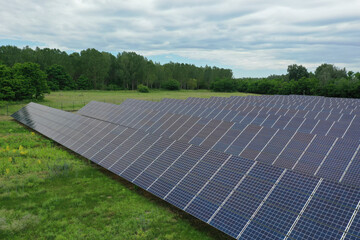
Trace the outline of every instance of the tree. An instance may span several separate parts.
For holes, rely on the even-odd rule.
[[[156,66],[151,60],[146,63],[145,70],[146,74],[145,75],[145,83],[147,87],[152,87],[155,82],[157,77],[156,74]]]
[[[118,59],[124,86],[125,89],[129,89],[129,85],[131,85],[131,89],[134,91],[138,83],[143,83],[146,60],[143,56],[139,55],[134,52],[123,52],[122,54],[118,54]]]
[[[51,91],[50,90],[47,84],[47,77],[45,73],[40,69],[40,65],[35,63],[28,62],[22,64],[18,63],[13,66],[12,70],[14,79],[18,79],[24,82],[31,91],[32,96],[29,98],[42,99],[43,99],[45,93],[49,93]]]
[[[110,65],[108,75],[106,79],[105,80],[105,85],[109,86],[110,85],[116,86],[116,88],[120,88],[121,84],[122,85],[120,81],[119,66],[117,59],[114,55],[110,54],[108,56],[110,63]]]
[[[356,72],[354,75],[354,78],[358,81],[360,81],[360,72]]]
[[[18,63],[23,62],[21,54],[22,54],[22,50],[19,48],[15,46],[11,46],[7,45],[8,46],[1,46],[0,49],[0,56],[2,63],[8,66],[12,66],[16,63]]]
[[[289,65],[287,69],[289,80],[293,80],[297,81],[302,78],[308,78],[309,76],[309,74],[307,70],[304,66],[295,64],[291,65]]]
[[[315,71],[315,75],[322,85],[324,85],[328,83],[337,79],[346,78],[347,78],[347,73],[345,68],[341,69],[331,64],[323,63],[325,64],[320,65]]]
[[[165,82],[169,79],[176,79],[180,84],[180,88],[187,89],[198,89],[200,88],[209,89],[210,85],[215,79],[232,78],[232,70],[209,66],[203,67],[198,67],[192,64],[176,63],[171,62],[167,64],[161,65],[133,52],[127,52],[119,53],[116,57],[110,53],[106,52],[101,52],[95,49],[88,49],[84,50],[79,53],[76,52],[69,54],[58,49],[42,48],[37,47],[33,49],[29,47],[20,48],[13,46],[0,46],[0,63],[4,64],[11,68],[15,63],[33,62],[40,65],[40,69],[44,71],[53,65],[58,65],[62,66],[64,70],[76,83],[81,74],[89,80],[89,87],[87,80],[82,87],[93,89],[117,89],[121,87],[125,89],[131,89],[135,90],[138,84],[142,84],[152,88],[162,88]],[[50,89],[63,89],[62,85],[57,86],[57,81],[49,80]],[[195,81],[192,79],[196,79],[196,88],[194,85]],[[79,81],[84,83],[84,78]],[[69,85],[65,84],[64,89]]]
[[[11,68],[0,64],[0,99],[7,100],[19,100],[36,98],[37,99],[42,99],[45,93],[50,92],[46,82],[46,74],[42,71],[40,69],[39,65],[34,63],[17,63]]]
[[[75,89],[75,82],[71,79],[70,75],[66,73],[66,72],[64,68],[65,67],[55,64],[46,69],[47,77],[48,84],[51,90],[55,91],[60,90],[68,90]]]
[[[86,76],[82,75],[77,79],[76,86],[77,84],[77,89],[82,90],[87,90],[91,89],[91,85],[90,81]]]
[[[110,66],[110,59],[107,54],[103,53],[100,52],[95,49],[89,49],[81,51],[81,59],[80,57],[81,70],[82,74],[88,78],[90,80],[91,84],[91,88],[96,89],[100,89],[104,86],[104,82],[108,74]]]
[[[79,53],[75,52],[68,56],[67,65],[66,63],[67,67],[66,69],[68,73],[71,77],[73,79],[76,81],[81,75],[82,74],[81,61],[81,57]]]
[[[188,79],[186,85],[187,85],[187,89],[192,89],[192,90],[196,89],[197,85],[197,80],[193,78],[189,78],[191,79]]]
[[[0,100],[14,100],[15,98],[15,93],[13,87],[13,83],[11,79],[11,69],[5,65],[0,65]]]
[[[240,92],[247,92],[248,90],[248,80],[246,79],[239,79],[237,87],[237,90]]]

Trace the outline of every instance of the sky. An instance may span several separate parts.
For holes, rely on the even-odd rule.
[[[0,0],[0,45],[7,45],[56,48],[69,52],[79,51],[89,48],[115,53],[126,51],[134,51],[152,60],[163,64],[171,61],[195,64],[199,66],[209,65],[232,69],[235,77],[263,77],[273,74],[285,74],[289,64],[301,64],[313,72],[321,63],[328,63],[354,71],[360,71],[360,0],[335,1],[331,0],[270,0],[186,0],[178,1],[156,0],[96,0],[92,1],[78,0]]]

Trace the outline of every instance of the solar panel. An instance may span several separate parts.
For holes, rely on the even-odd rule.
[[[156,116],[151,118],[143,126],[136,124],[137,127],[153,134],[165,135],[173,139],[231,154],[240,156],[285,168],[291,169],[312,175],[317,173],[321,168],[320,173],[322,177],[336,181],[340,181],[346,167],[340,168],[336,165],[349,163],[352,156],[343,156],[347,159],[341,159],[336,155],[337,147],[332,145],[336,139],[332,137],[322,138],[322,142],[316,140],[327,134],[302,133],[295,131],[290,131],[281,129],[278,131],[273,131],[273,135],[268,138],[268,142],[264,142],[262,138],[258,138],[257,135],[262,136],[263,132],[269,131],[268,127],[244,123],[238,124],[231,122],[226,122],[208,118],[193,118],[188,116],[182,124],[175,124],[178,119],[185,115],[171,114],[165,111],[157,111]],[[131,123],[137,122],[139,119],[143,120],[147,118],[144,114],[138,117],[131,112],[129,112]],[[226,129],[221,136],[215,136],[215,133],[219,133],[221,124],[231,125],[230,129]],[[312,149],[323,150],[322,156],[311,152]],[[353,148],[351,141],[347,141],[345,149]],[[252,149],[253,144],[259,144],[263,147],[256,150]],[[293,144],[302,144],[302,149],[294,149]],[[297,123],[298,127],[297,130],[301,128],[305,121],[303,117],[301,124]],[[289,123],[296,118],[287,117],[282,119],[288,119]],[[120,122],[126,126],[129,126],[128,120]],[[274,126],[280,118],[279,116],[272,124]],[[290,125],[283,122],[282,127],[284,128]],[[313,129],[319,124],[320,120],[316,121]],[[327,141],[331,141],[330,145],[322,144]],[[172,128],[170,132],[166,132],[175,125],[178,129]],[[344,183],[353,184],[345,179]],[[317,159],[310,159],[316,155]],[[325,156],[329,154],[334,156]],[[116,105],[112,106],[117,109]],[[329,126],[326,131],[330,130]],[[208,109],[210,112],[214,110]],[[141,103],[147,105],[147,103]]]
[[[313,114],[306,114],[306,118],[302,117],[300,118],[293,116],[282,116],[277,110],[275,115],[269,115],[267,110],[266,112],[258,108],[251,107],[247,110],[242,112],[228,112],[225,117],[231,115],[232,117],[226,121],[253,124],[282,129],[286,129],[292,131],[296,131],[339,137],[343,137],[346,133],[346,138],[351,138],[355,140],[359,140],[359,134],[347,134],[349,128],[356,129],[359,124],[355,117],[355,121],[345,122],[341,124],[334,120],[320,119],[312,119],[317,115],[317,111]],[[185,108],[180,104],[177,106],[171,108],[163,103],[154,103],[149,105],[143,101],[137,100],[141,104],[137,106],[146,110],[153,109],[153,111],[163,111],[174,114],[184,114],[192,116],[203,117],[214,119],[220,118],[224,108],[201,108],[195,105],[190,106],[189,111],[185,111]],[[127,104],[121,106],[126,108]],[[181,109],[181,111],[173,110],[175,109]],[[83,114],[87,115],[86,110]],[[285,111],[288,113],[290,109]],[[360,130],[356,130],[356,132],[360,132]],[[256,111],[263,111],[262,113]]]
[[[304,175],[290,170],[235,156],[153,134],[143,131],[70,113],[31,103],[13,115],[15,119],[56,141],[62,142],[70,149],[88,158],[98,164],[143,188],[179,208],[206,222],[233,237],[240,239],[257,239],[268,238],[311,239],[360,238],[358,211],[360,198],[360,189],[333,182],[317,177]],[[293,143],[292,148],[303,149],[303,145]],[[252,135],[259,130],[248,129],[248,133]],[[94,147],[98,150],[89,154]]]

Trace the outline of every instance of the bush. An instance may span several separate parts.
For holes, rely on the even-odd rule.
[[[137,86],[137,90],[142,93],[148,93],[149,92],[149,88],[148,87],[143,85],[144,84],[140,84]]]
[[[179,90],[180,88],[180,84],[177,80],[173,79],[169,79],[171,80],[166,81],[163,86],[165,89],[170,90]]]

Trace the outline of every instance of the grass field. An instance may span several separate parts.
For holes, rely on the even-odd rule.
[[[193,90],[171,91],[166,91],[154,90],[149,93],[140,93],[136,91],[99,91],[93,90],[91,91],[64,91],[54,92],[47,94],[44,100],[39,102],[40,103],[48,106],[65,110],[77,110],[79,109],[89,102],[93,100],[111,103],[119,104],[128,98],[133,98],[145,100],[158,101],[164,98],[170,98],[185,99],[188,97],[200,97],[207,98],[213,96],[221,97],[238,96],[243,96],[248,94],[236,92],[232,93],[225,93],[213,92],[205,90]],[[28,103],[30,101],[24,101],[22,102],[14,103],[0,102],[0,115],[10,115]]]
[[[50,140],[36,133],[14,121],[10,117],[0,116],[0,239],[232,239],[224,234],[122,179],[64,148]],[[68,102],[80,98],[86,102],[91,100],[106,101],[129,98],[148,99],[159,100],[164,97],[183,98],[192,96],[210,97],[213,93],[205,91],[159,92],[147,94],[141,94],[134,92],[112,92],[91,91],[87,92],[59,92],[53,93],[46,97],[45,102],[55,104],[60,101]],[[229,96],[234,94],[223,94],[213,94],[219,96]],[[18,108],[26,103],[19,103]]]

